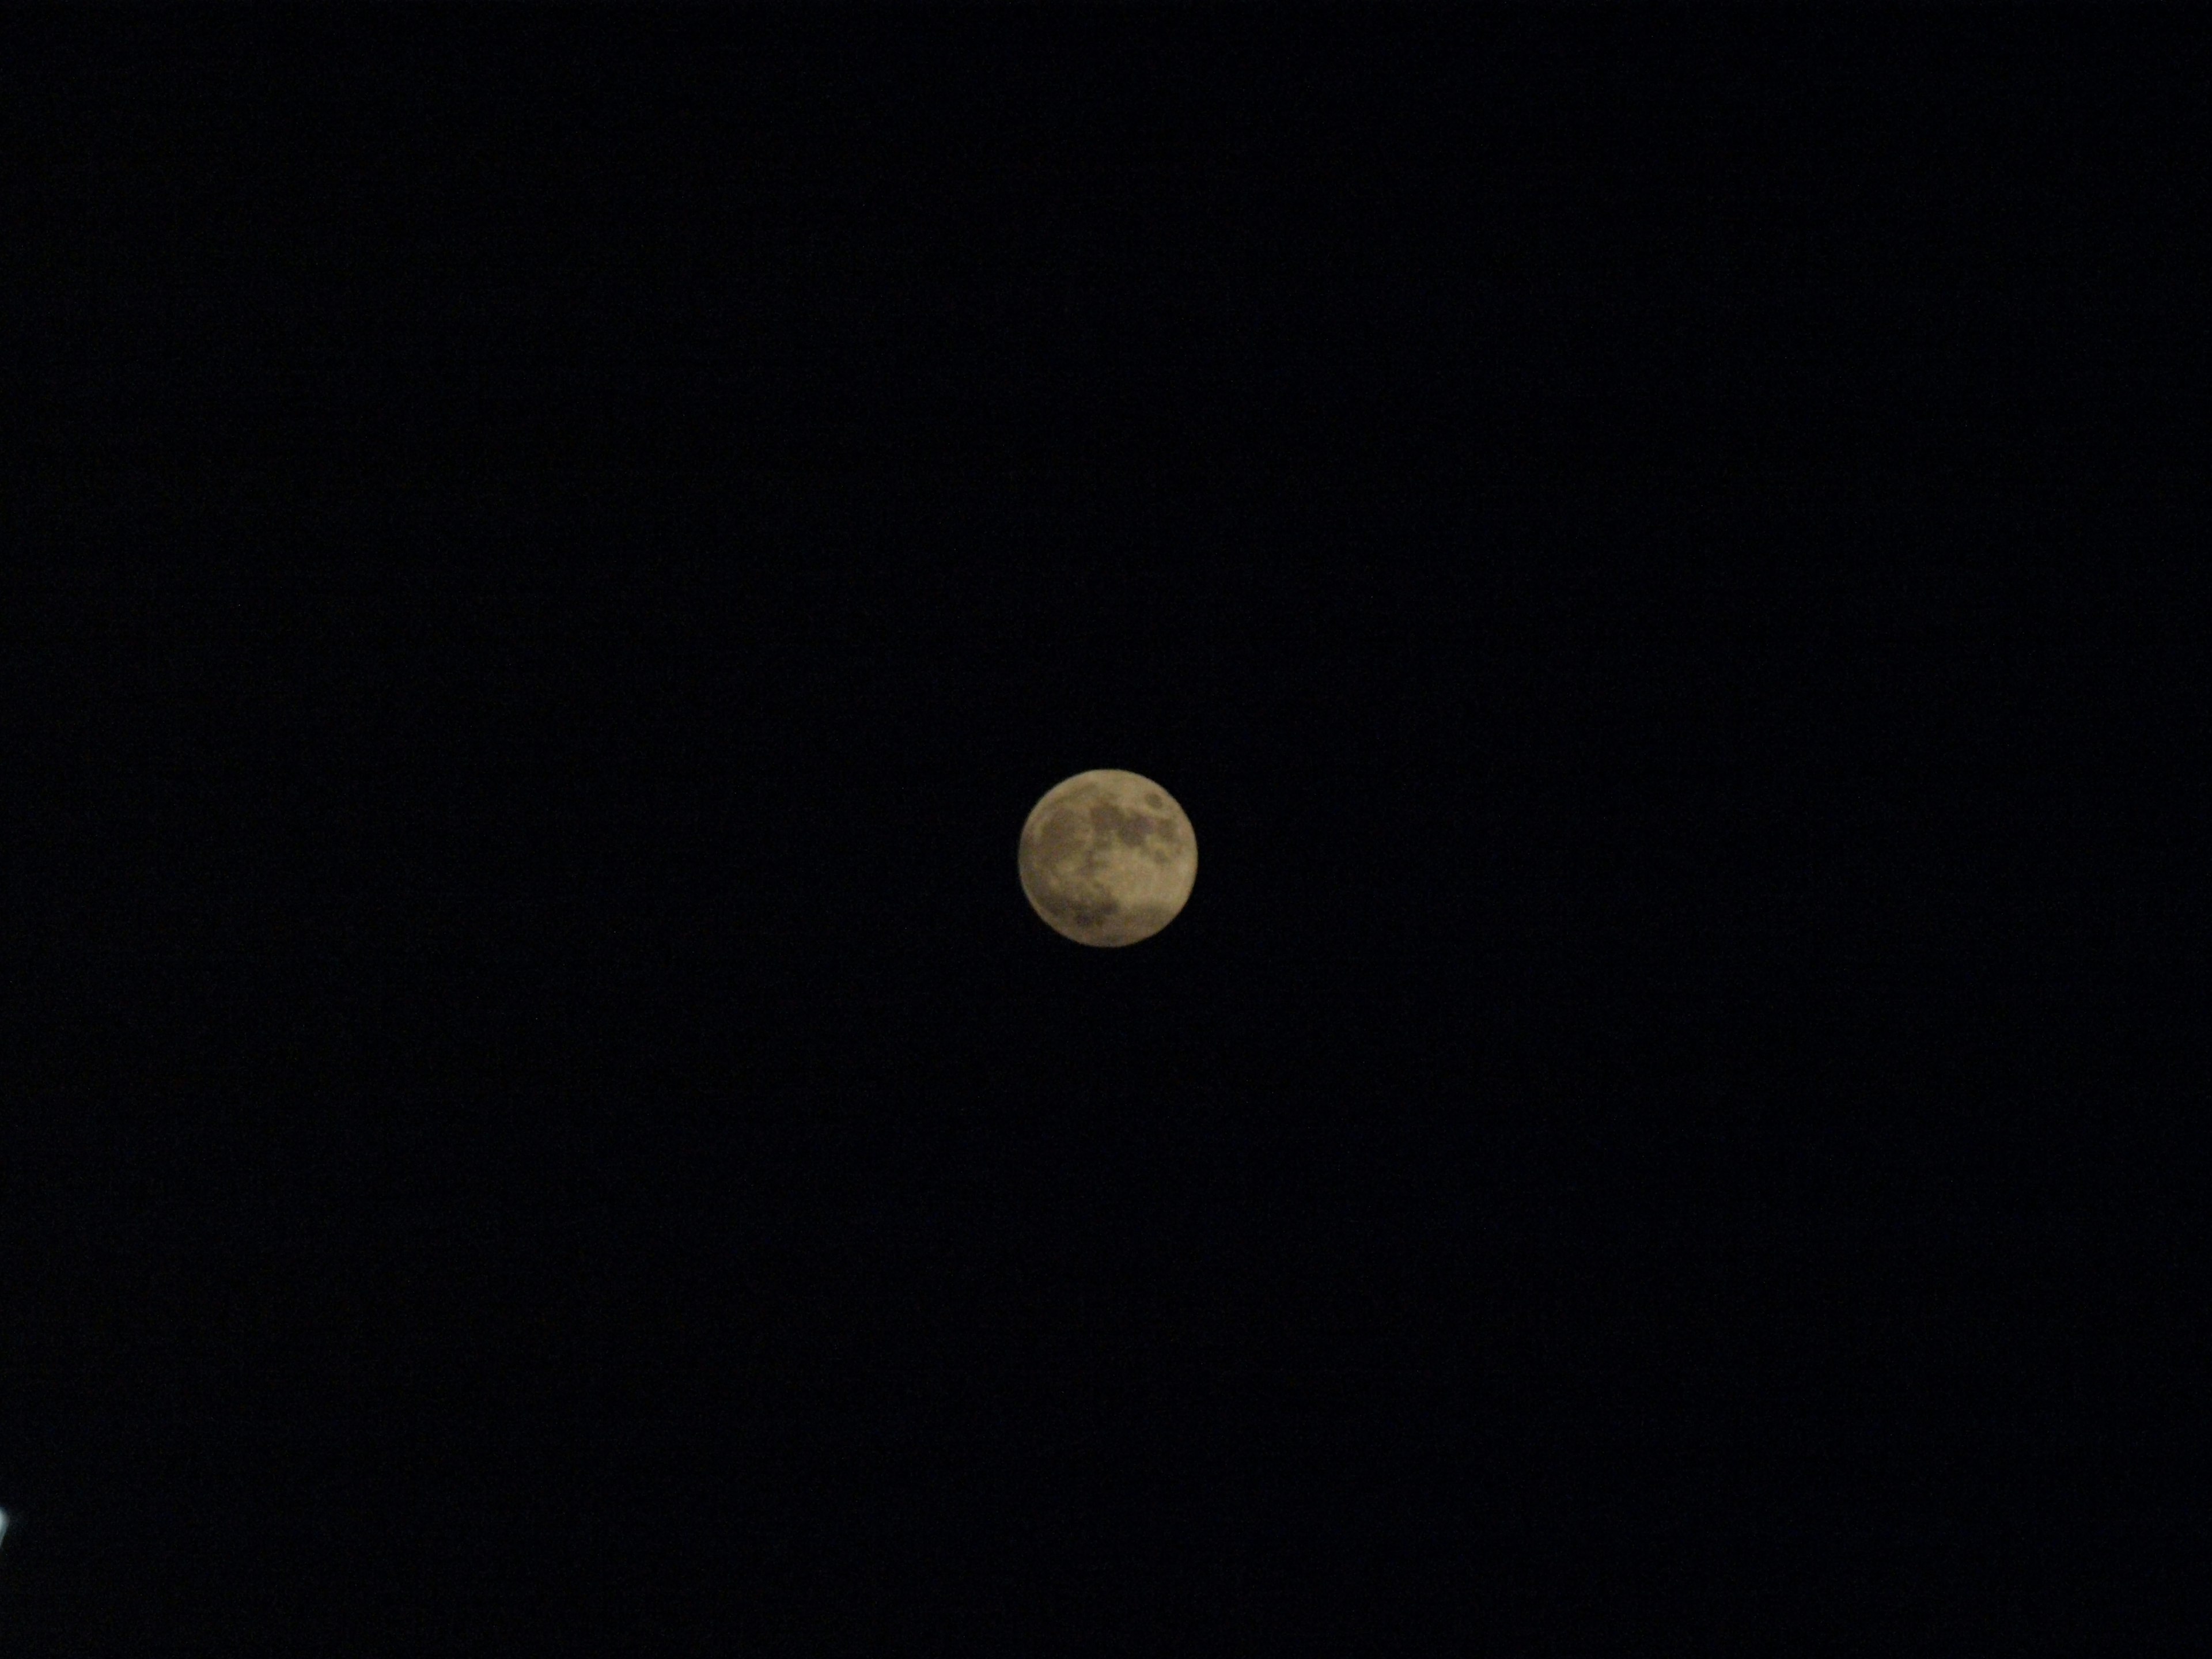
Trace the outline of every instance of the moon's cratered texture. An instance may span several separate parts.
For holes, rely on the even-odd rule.
[[[1019,842],[1018,867],[1024,890],[1040,918],[1065,937],[1087,945],[1115,946],[1133,944],[1160,932],[1182,911],[1193,887],[1196,866],[1195,834],[1179,805],[1158,784],[1133,772],[1100,769],[1071,776],[1048,791],[1030,812]]]

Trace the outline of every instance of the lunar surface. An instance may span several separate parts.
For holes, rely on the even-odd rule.
[[[1064,937],[1089,946],[1120,946],[1136,943],[1161,931],[1181,912],[1192,890],[1197,865],[1194,830],[1178,804],[1158,784],[1132,772],[1102,769],[1073,775],[1050,790],[1030,812],[1019,842],[1018,868],[1024,890],[1039,917]]]

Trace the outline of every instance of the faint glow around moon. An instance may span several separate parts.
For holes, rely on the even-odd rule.
[[[1017,862],[1024,890],[1039,917],[1066,938],[1090,946],[1119,946],[1136,943],[1161,931],[1179,915],[1193,890],[1196,865],[1195,834],[1182,808],[1161,786],[1140,775],[1111,769],[1083,772],[1061,781],[1038,800],[1022,831]]]

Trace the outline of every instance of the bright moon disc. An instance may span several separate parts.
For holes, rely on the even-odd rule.
[[[1129,771],[1102,769],[1083,772],[1056,785],[1035,805],[1021,834],[1018,863],[1024,890],[1040,918],[1066,938],[1090,946],[1119,946],[1136,943],[1161,931],[1181,912],[1192,890],[1196,869],[1195,834],[1180,806],[1159,785]]]

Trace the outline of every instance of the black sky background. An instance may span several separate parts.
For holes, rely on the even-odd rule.
[[[6,31],[13,447],[5,599],[6,1326],[0,1332],[0,1615],[10,1653],[1175,1651],[1868,1651],[1867,1643],[2159,1650],[2204,1617],[2188,1368],[2203,1344],[2185,1091],[2129,1073],[2191,1012],[2160,966],[2202,938],[2201,778],[2146,790],[2203,715],[2185,579],[2201,542],[2206,274],[2191,200],[2207,100],[2175,12],[762,12],[328,9],[19,14]],[[1158,777],[1191,813],[1201,870],[1185,915],[1140,947],[1086,952],[1037,923],[1013,878],[1014,835],[1044,789],[1094,765]]]

